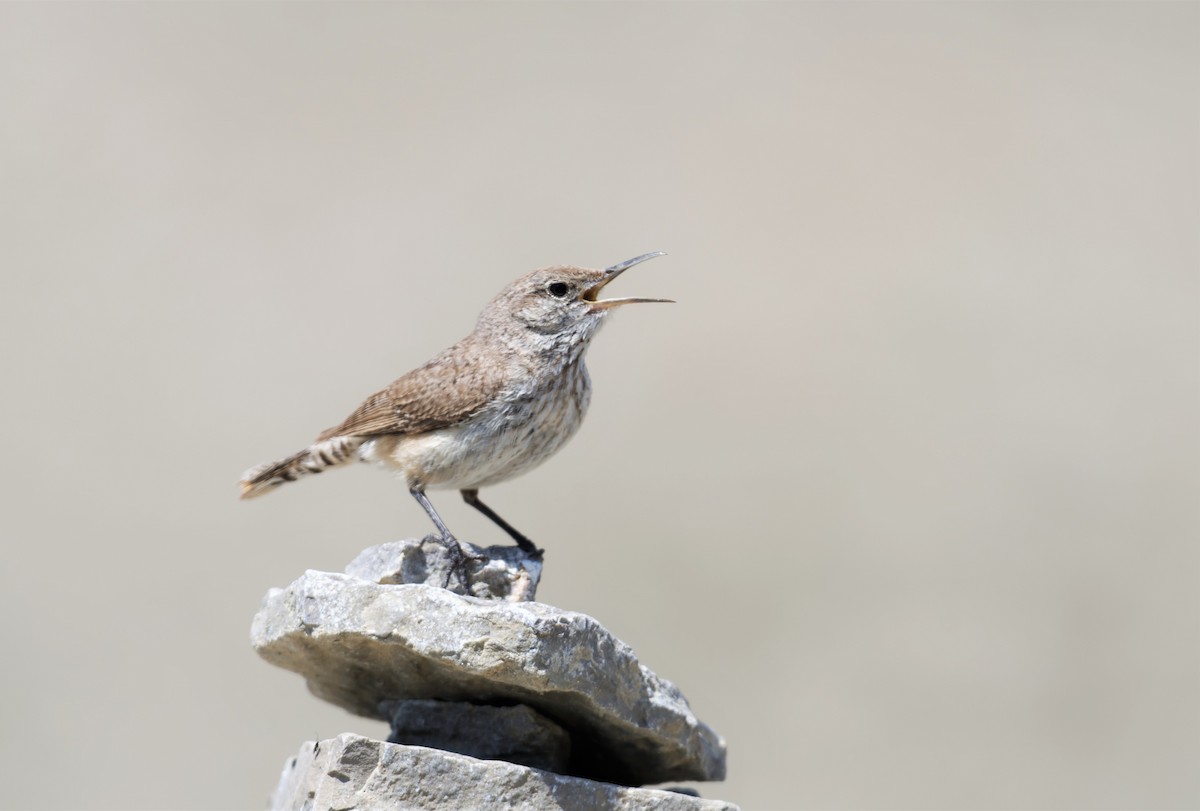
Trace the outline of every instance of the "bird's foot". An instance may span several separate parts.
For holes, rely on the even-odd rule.
[[[452,535],[447,535],[440,538],[441,543],[446,547],[450,560],[450,564],[443,577],[442,588],[449,589],[451,581],[456,575],[461,585],[463,593],[469,596],[471,592],[470,572],[469,567],[472,562],[486,562],[490,559],[484,555],[476,554],[468,550]]]
[[[513,531],[511,534],[516,543],[516,547],[523,553],[529,557],[539,562],[543,560],[545,550],[538,547],[532,541],[522,534]]]

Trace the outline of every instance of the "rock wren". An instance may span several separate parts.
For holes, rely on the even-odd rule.
[[[590,400],[591,382],[583,359],[592,338],[611,310],[622,304],[670,300],[641,298],[598,299],[599,292],[627,269],[664,253],[653,251],[602,270],[563,266],[536,270],[512,282],[485,307],[470,335],[367,399],[344,422],[321,433],[312,445],[282,460],[255,467],[243,473],[241,498],[252,498],[299,478],[356,460],[376,463],[399,473],[438,530],[442,540],[460,560],[464,553],[426,495],[426,489],[459,489],[465,501],[497,524],[527,553],[541,554],[535,545],[479,499],[479,489],[526,472],[560,449],[580,426]]]

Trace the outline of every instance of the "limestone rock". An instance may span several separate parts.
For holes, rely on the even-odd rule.
[[[330,809],[365,811],[394,811],[398,809],[435,809],[439,811],[498,809],[537,811],[739,811],[735,805],[659,790],[624,787],[541,771],[500,761],[487,761],[429,748],[385,743],[346,733],[336,738],[302,745],[299,755],[288,760],[271,800],[271,811]]]
[[[456,593],[466,593],[459,573],[451,571],[452,560],[448,550],[434,534],[421,539],[408,539],[368,548],[358,555],[345,570],[347,574],[382,584],[427,584],[433,586],[443,586]],[[542,561],[513,546],[478,547],[462,541],[463,550],[476,558],[466,562],[465,573],[471,596],[516,602],[534,600],[542,569]]]
[[[425,585],[381,585],[351,576],[309,571],[284,590],[271,589],[252,626],[252,643],[267,661],[304,675],[313,694],[359,715],[381,718],[380,703],[387,700],[430,699],[500,705],[526,704],[567,730],[571,737],[570,774],[629,785],[684,780],[721,780],[725,773],[725,743],[711,728],[696,719],[677,687],[640,665],[632,650],[589,616],[533,602],[483,601]]]
[[[570,737],[564,729],[531,708],[523,705],[499,707],[456,702],[426,700],[384,701],[379,710],[392,723],[388,742],[434,748],[488,760],[498,760],[561,773],[567,769],[570,759]]]

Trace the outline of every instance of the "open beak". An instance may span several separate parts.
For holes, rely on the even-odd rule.
[[[605,276],[596,284],[586,290],[583,295],[583,300],[592,303],[592,310],[603,310],[629,303],[675,303],[671,300],[651,298],[622,298],[597,300],[597,297],[602,289],[629,268],[653,258],[664,255],[666,253],[659,251],[641,255],[605,269]]]

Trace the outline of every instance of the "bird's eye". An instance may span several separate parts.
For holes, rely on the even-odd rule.
[[[557,298],[562,298],[566,296],[569,290],[568,284],[561,282],[552,282],[547,287],[547,291],[553,296]]]

